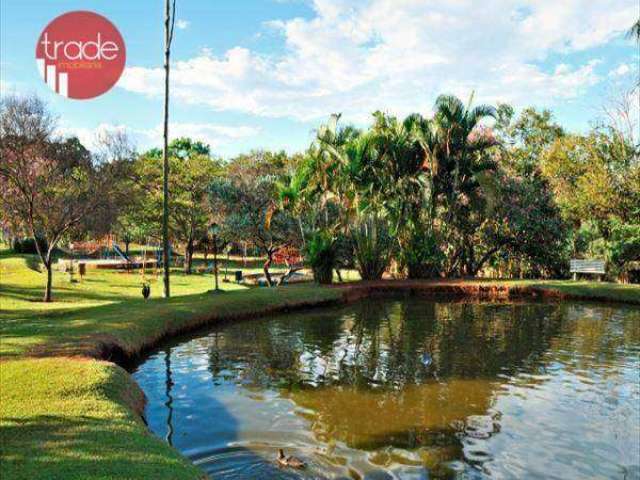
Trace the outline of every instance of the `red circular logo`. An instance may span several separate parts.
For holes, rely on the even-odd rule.
[[[36,47],[36,61],[40,75],[50,88],[61,95],[75,99],[90,99],[107,92],[119,79],[124,69],[126,52],[123,39],[116,27],[105,17],[89,11],[73,11],[59,16],[47,25],[41,34]]]

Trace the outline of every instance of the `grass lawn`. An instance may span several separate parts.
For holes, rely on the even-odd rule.
[[[593,299],[600,299],[604,301],[616,301],[640,304],[640,285],[636,284],[619,284],[603,282],[582,281],[560,280],[551,280],[542,282],[530,280],[520,282],[537,289],[548,290],[552,290],[578,297],[583,297]]]
[[[213,275],[207,274],[185,275],[176,270],[172,278],[172,299],[159,298],[161,279],[152,284],[152,297],[145,301],[140,294],[140,274],[105,270],[90,270],[82,282],[70,283],[66,274],[54,273],[54,303],[41,303],[44,274],[37,272],[34,256],[3,253],[0,257],[0,456],[0,478],[23,479],[123,478],[190,479],[202,478],[202,473],[174,450],[149,432],[139,416],[143,394],[126,372],[112,363],[67,356],[86,353],[97,343],[108,339],[128,352],[134,352],[164,333],[200,322],[212,316],[247,315],[285,306],[340,298],[340,291],[307,285],[274,289],[248,288],[231,283],[219,283],[226,292],[218,295],[207,293],[213,286]],[[28,358],[34,352],[53,356],[49,358]]]
[[[162,277],[149,270],[146,277],[151,286],[151,297],[146,303],[141,296],[142,275],[137,271],[128,272],[116,270],[90,269],[82,280],[72,284],[67,273],[54,271],[54,303],[41,302],[46,276],[38,270],[38,261],[35,255],[15,255],[3,250],[0,254],[0,356],[22,354],[34,346],[53,341],[76,339],[86,333],[99,331],[101,323],[107,330],[102,333],[110,333],[108,322],[118,305],[126,303],[133,308],[126,313],[135,314],[149,308],[148,315],[153,315],[153,309],[162,294]],[[213,274],[196,273],[186,276],[179,268],[172,271],[171,288],[173,297],[201,294],[213,288],[214,278]],[[247,287],[231,282],[223,282],[224,271],[221,267],[219,277],[221,289],[225,291],[247,290]],[[262,271],[260,267],[242,268],[244,274]]]
[[[142,392],[123,369],[111,363],[92,360],[71,360],[63,358],[50,358],[0,362],[0,376],[3,384],[0,390],[0,478],[5,479],[122,479],[194,479],[202,477],[202,473],[186,461],[173,449],[149,433],[134,409],[139,409],[142,399]]]
[[[213,277],[209,274],[185,275],[177,271],[172,277],[172,299],[160,299],[161,279],[152,277],[152,297],[145,302],[140,295],[141,278],[139,274],[105,270],[90,270],[82,282],[70,283],[66,274],[54,273],[54,304],[40,303],[45,275],[38,272],[34,256],[9,254],[0,252],[0,455],[0,479],[113,478],[199,478],[203,474],[171,448],[149,433],[139,417],[142,393],[124,370],[109,362],[69,356],[95,354],[102,343],[116,345],[126,353],[135,353],[164,335],[216,318],[248,316],[279,308],[341,299],[342,289],[320,287],[309,284],[270,289],[248,288],[231,283],[220,283],[225,292],[219,295],[207,293],[213,286]],[[640,303],[640,286],[589,282],[553,281],[507,281],[498,283],[558,291],[570,295]],[[497,283],[489,280],[462,283]],[[33,358],[34,353],[49,358]],[[345,279],[354,280],[354,275],[348,274]]]

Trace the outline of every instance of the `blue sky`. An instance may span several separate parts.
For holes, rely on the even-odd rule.
[[[400,115],[416,111],[427,114],[438,93],[454,93],[465,99],[475,90],[476,100],[489,103],[508,101],[519,109],[529,105],[551,108],[560,122],[575,131],[585,131],[599,116],[601,106],[613,92],[631,86],[639,74],[639,48],[623,34],[640,14],[638,0],[502,0],[437,2],[421,0],[177,0],[177,27],[174,40],[171,114],[172,136],[189,135],[211,143],[214,153],[227,157],[256,148],[302,150],[309,144],[313,130],[332,112],[342,112],[346,121],[366,126],[372,111],[381,110]],[[61,1],[3,0],[0,8],[1,84],[3,93],[36,93],[47,101],[58,115],[61,134],[76,134],[90,146],[99,132],[124,128],[141,150],[160,143],[162,106],[162,0]],[[79,101],[63,98],[50,91],[38,75],[34,57],[35,43],[44,26],[59,14],[78,9],[93,10],[106,16],[119,28],[127,46],[127,67],[119,83],[109,93],[92,100]]]

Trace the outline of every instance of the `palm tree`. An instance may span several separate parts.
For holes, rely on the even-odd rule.
[[[377,112],[372,130],[372,141],[375,153],[372,165],[372,196],[390,219],[392,234],[396,236],[401,247],[409,231],[419,227],[425,201],[425,193],[428,189],[428,178],[423,169],[423,154],[421,146],[415,135],[416,127],[426,121],[419,115],[411,115],[401,122],[394,117]]]
[[[638,19],[628,32],[627,36],[631,38],[635,38],[640,44],[640,18],[638,18]]]
[[[474,219],[473,213],[483,208],[482,190],[480,184],[482,175],[494,168],[494,162],[482,154],[486,149],[496,144],[496,140],[480,123],[487,118],[495,118],[496,110],[493,106],[482,105],[471,108],[473,95],[466,107],[458,97],[448,95],[440,95],[435,102],[435,114],[432,122],[421,126],[418,135],[431,176],[433,205],[440,203],[447,212],[443,223],[451,227],[451,237],[448,242],[453,246],[448,273],[458,270],[462,274],[475,274],[479,266],[475,259],[474,245],[471,238],[478,226]]]

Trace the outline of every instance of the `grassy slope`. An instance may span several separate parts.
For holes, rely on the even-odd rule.
[[[605,301],[615,301],[640,304],[640,285],[636,284],[619,284],[613,283],[581,280],[577,281],[569,280],[472,280],[464,282],[471,283],[498,283],[508,285],[528,287],[539,290],[556,291],[577,298],[583,298],[592,300],[597,299]]]
[[[150,434],[131,406],[141,401],[142,393],[125,371],[111,363],[88,360],[70,361],[64,358],[52,358],[9,361],[0,363],[1,390],[0,395],[0,479],[108,479],[115,478],[193,479],[201,477],[202,473],[183,459],[177,452]]]
[[[577,297],[583,297],[593,299],[599,299],[607,301],[619,301],[640,304],[640,286],[636,284],[619,284],[600,282],[562,280],[553,280],[544,282],[534,281],[525,281],[526,284],[538,289],[554,290]]]
[[[206,293],[213,285],[212,275],[193,275],[188,277],[178,272],[172,277],[173,298],[167,300],[160,298],[140,299],[140,275],[91,269],[82,283],[70,284],[66,275],[55,272],[55,302],[49,305],[39,302],[42,290],[43,275],[35,270],[37,265],[32,256],[0,254],[0,421],[0,478],[32,479],[115,478],[200,478],[201,472],[166,444],[149,433],[132,408],[142,397],[138,387],[121,368],[106,362],[60,357],[37,359],[23,357],[35,349],[48,353],[73,354],[82,351],[84,345],[107,336],[126,350],[134,351],[167,329],[178,328],[208,315],[246,314],[293,303],[339,298],[339,291],[304,286],[281,289],[249,289],[229,283],[220,283],[226,292],[220,296]]]
[[[161,278],[151,274],[146,277],[151,282],[151,299],[146,305],[141,296],[142,277],[139,273],[108,270],[89,270],[82,282],[70,283],[68,275],[60,272],[54,272],[54,303],[41,303],[45,275],[37,270],[38,263],[34,255],[12,255],[2,251],[0,258],[0,356],[23,354],[35,346],[67,339],[76,339],[80,336],[99,331],[104,319],[105,333],[110,333],[107,323],[117,309],[116,305],[126,304],[127,314],[142,314],[149,308],[148,315],[154,315],[153,309],[161,302]],[[195,274],[188,276],[177,270],[172,274],[172,294],[177,297],[204,293],[213,287],[213,274]],[[242,285],[220,282],[222,290],[247,290]],[[242,270],[246,273],[259,271],[254,267]]]
[[[208,316],[248,314],[287,304],[335,299],[341,295],[340,289],[319,288],[311,285],[271,289],[246,289],[230,284],[220,284],[225,288],[237,290],[220,295],[203,294],[212,286],[212,275],[173,276],[173,299],[153,298],[146,302],[140,299],[140,275],[105,271],[90,271],[82,283],[70,284],[63,274],[56,274],[55,304],[38,303],[42,289],[43,275],[35,271],[34,257],[0,254],[0,359],[5,359],[0,364],[0,478],[197,478],[201,473],[161,441],[149,434],[130,406],[140,400],[138,388],[122,369],[106,362],[59,357],[43,359],[24,359],[23,355],[35,349],[51,353],[77,353],[100,338],[109,337],[127,351],[135,351],[163,332],[179,328]],[[508,283],[556,290],[569,294],[630,301],[640,299],[640,287],[587,282],[550,282],[517,281]],[[158,293],[160,286],[152,285],[153,293]]]

